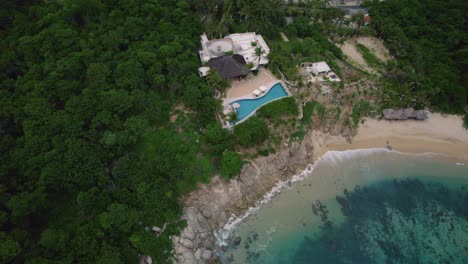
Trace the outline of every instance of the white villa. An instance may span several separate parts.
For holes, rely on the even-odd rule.
[[[364,1],[360,0],[333,0],[329,1],[330,6],[358,6]]]
[[[228,35],[221,39],[217,39],[209,40],[205,33],[201,37],[201,49],[199,52],[200,59],[204,67],[199,67],[199,74],[202,78],[207,75],[210,69],[215,69],[225,78],[232,78],[246,75],[252,70],[257,70],[260,65],[264,65],[268,63],[267,55],[269,54],[270,50],[268,46],[265,42],[262,36],[252,32],[248,32],[246,33],[238,33]],[[256,49],[261,47],[262,53],[259,58],[256,54]],[[246,66],[250,64],[254,65],[250,69]]]

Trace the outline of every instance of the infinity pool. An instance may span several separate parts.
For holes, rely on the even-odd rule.
[[[235,101],[230,103],[230,105],[237,103],[241,106],[237,108],[238,117],[237,115],[237,122],[243,121],[247,117],[257,109],[263,105],[268,103],[276,99],[289,96],[288,94],[280,83],[276,83],[267,93],[267,94],[261,97],[253,99],[244,99]]]

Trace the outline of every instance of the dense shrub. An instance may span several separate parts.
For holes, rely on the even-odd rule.
[[[219,155],[226,150],[232,150],[234,146],[234,139],[232,134],[228,132],[228,130],[222,128],[219,123],[212,123],[207,126],[205,133],[205,138],[207,142],[212,148],[215,155]]]
[[[270,119],[277,121],[283,116],[294,116],[298,114],[297,104],[296,103],[294,97],[287,97],[270,103],[266,105],[261,107],[257,112],[258,116]]]
[[[373,54],[370,51],[367,47],[359,43],[356,45],[357,50],[361,53],[364,59],[369,66],[375,69],[381,69],[383,65],[382,61],[381,61]]]
[[[268,138],[269,134],[269,129],[265,121],[258,117],[255,116],[250,118],[245,122],[240,124],[235,127],[235,136],[238,143],[243,146],[247,146],[252,145],[259,144],[263,142]]]
[[[222,155],[221,164],[221,168],[220,173],[222,177],[228,179],[239,174],[242,166],[243,165],[243,161],[241,156],[239,153],[231,151],[225,151]]]

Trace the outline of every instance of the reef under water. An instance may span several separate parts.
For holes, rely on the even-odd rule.
[[[321,234],[316,238],[305,236],[297,251],[290,259],[290,263],[445,263],[468,263],[468,193],[465,186],[455,189],[449,188],[443,184],[432,182],[423,182],[417,179],[406,179],[381,182],[370,186],[358,187],[351,191],[344,190],[343,195],[335,197],[347,219],[340,225],[335,225],[327,219],[327,213],[326,206],[322,205],[320,210],[313,210],[322,218]],[[314,209],[319,202],[314,202]]]

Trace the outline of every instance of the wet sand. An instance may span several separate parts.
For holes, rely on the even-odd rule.
[[[452,160],[457,160],[461,162],[468,162],[468,131],[464,129],[461,116],[450,115],[432,114],[428,120],[422,121],[409,120],[403,121],[393,121],[369,119],[363,124],[360,124],[357,135],[352,140],[352,144],[348,143],[345,139],[339,136],[333,136],[314,131],[310,136],[314,144],[314,158],[318,158],[330,150],[336,150],[340,151],[354,149],[377,148],[384,148],[389,146],[394,150],[401,152],[417,154],[424,153],[436,153],[443,154]]]

